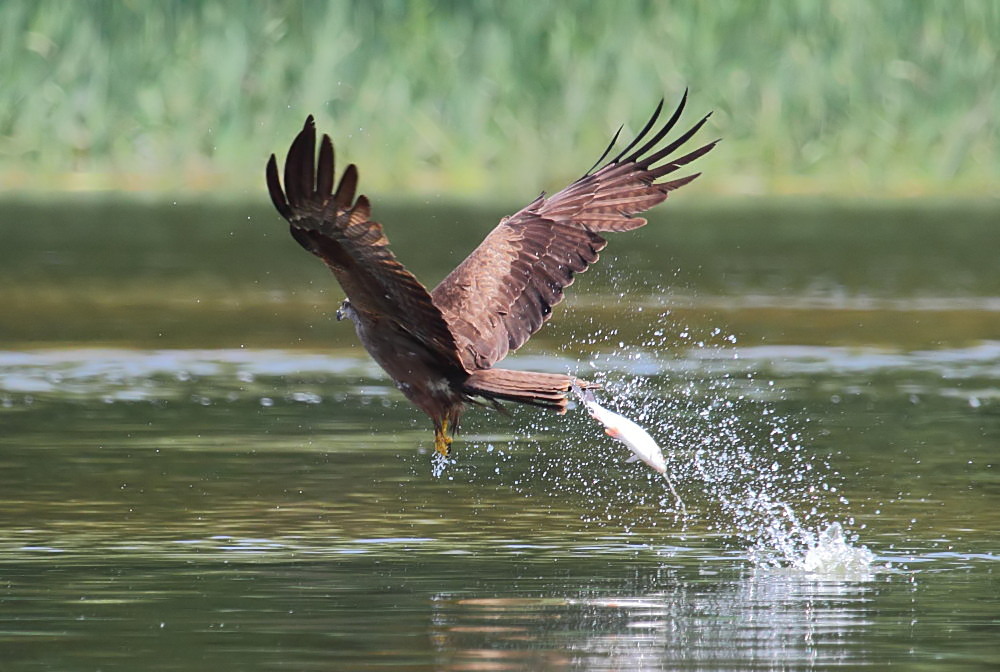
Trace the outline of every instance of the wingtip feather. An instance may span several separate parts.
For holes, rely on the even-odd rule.
[[[329,136],[324,134],[321,142],[317,168],[316,185],[315,193],[317,197],[324,199],[332,193],[335,176],[335,167],[334,150],[332,142]]]
[[[278,171],[276,156],[272,153],[266,167],[266,181],[272,202],[279,213],[287,220],[291,220],[293,213],[288,203],[280,182]]]
[[[627,162],[632,160],[636,154],[641,154],[642,150],[634,153],[627,158],[624,158],[633,148],[642,141],[655,124],[659,117],[666,102],[662,97],[650,118],[643,128],[627,146],[613,159],[609,163],[611,164],[618,163],[623,160]],[[655,139],[646,145],[655,144]],[[668,130],[672,122],[668,122],[667,126]]]
[[[284,188],[290,206],[294,208],[306,202],[313,194],[315,182],[315,128],[310,115],[307,119],[303,129],[297,134],[290,147],[286,158],[284,170]]]
[[[350,208],[355,196],[356,189],[358,181],[358,171],[354,163],[348,165],[343,174],[337,187],[333,200],[339,210],[344,210]]]

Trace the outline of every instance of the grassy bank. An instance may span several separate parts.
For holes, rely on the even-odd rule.
[[[712,174],[697,187],[714,192],[888,194],[991,193],[1000,179],[1000,141],[995,120],[1000,104],[1000,4],[993,2],[858,1],[559,3],[521,2],[151,2],[9,0],[0,5],[0,190],[92,189],[205,190],[260,194],[263,163],[270,151],[283,151],[308,112],[335,138],[339,156],[360,163],[365,190],[525,197],[542,188],[556,188],[589,166],[620,122],[638,128],[662,95],[674,101],[687,85],[693,90],[689,121],[707,110],[716,110],[705,137],[725,136],[725,142],[701,166]]]

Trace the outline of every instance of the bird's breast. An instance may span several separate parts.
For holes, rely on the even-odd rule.
[[[356,323],[357,334],[363,345],[372,357],[393,380],[396,386],[409,400],[429,413],[428,407],[448,407],[461,402],[461,389],[450,378],[450,372],[435,353],[411,334],[388,319],[372,320],[359,319]]]

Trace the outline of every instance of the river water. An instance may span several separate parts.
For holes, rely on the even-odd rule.
[[[451,463],[434,475],[431,423],[406,403],[332,315],[342,295],[320,264],[296,247],[264,204],[154,202],[105,197],[40,203],[7,199],[0,210],[0,669],[699,670],[874,668],[973,670],[1000,666],[1000,478],[1000,271],[997,203],[865,203],[740,201],[668,207],[644,230],[614,238],[598,267],[580,277],[554,319],[507,365],[547,371],[571,371],[603,382],[602,403],[642,423],[662,444],[683,511],[658,477],[576,408],[562,418],[531,409],[469,411]],[[506,210],[432,203],[376,209],[401,259],[433,285]]]

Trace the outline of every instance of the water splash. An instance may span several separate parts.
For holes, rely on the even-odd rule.
[[[819,533],[803,555],[794,563],[793,567],[809,573],[828,575],[839,575],[853,577],[870,573],[875,561],[875,555],[865,546],[854,546],[858,539],[848,540],[840,523],[834,522]]]
[[[851,504],[839,491],[840,475],[825,458],[806,447],[799,421],[785,417],[774,407],[783,397],[772,381],[759,379],[755,365],[741,360],[735,337],[714,326],[704,332],[672,321],[668,311],[660,311],[637,345],[631,346],[614,338],[614,332],[598,334],[592,341],[617,344],[613,351],[593,355],[589,362],[590,371],[579,371],[602,385],[611,407],[643,425],[663,446],[669,470],[687,498],[700,500],[697,511],[679,521],[686,525],[705,524],[709,531],[736,538],[756,567],[793,568],[812,573],[839,574],[867,571],[875,556],[845,532],[836,515]],[[630,523],[628,510],[611,514],[611,505],[594,519]],[[594,482],[589,489],[597,502],[614,490]],[[616,493],[634,501],[637,489],[619,484]],[[664,506],[668,498],[660,500],[659,515],[678,513]],[[678,344],[685,346],[677,357]]]
[[[455,465],[457,461],[455,459],[447,457],[436,451],[434,451],[431,457],[431,476],[437,479],[442,478],[449,467]]]

